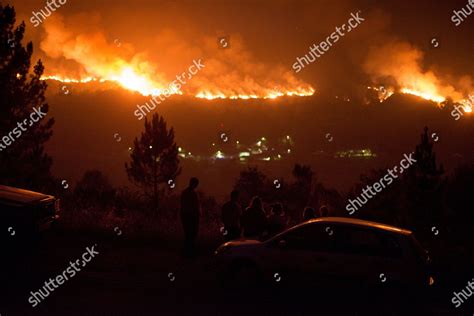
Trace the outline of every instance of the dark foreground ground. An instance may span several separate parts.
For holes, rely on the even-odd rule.
[[[33,250],[26,252],[28,246],[2,247],[2,265],[9,268],[3,268],[0,298],[0,316],[17,315],[473,315],[472,302],[468,301],[456,310],[451,303],[452,291],[461,291],[472,275],[466,275],[465,282],[446,282],[443,288],[434,288],[428,299],[424,300],[421,295],[395,294],[380,290],[369,293],[357,288],[347,291],[326,292],[323,288],[320,293],[315,289],[303,289],[296,286],[285,288],[278,282],[270,282],[261,288],[235,291],[224,290],[217,281],[211,253],[213,246],[201,247],[199,256],[192,260],[180,258],[178,243],[131,241],[122,236],[112,236],[87,235],[76,233],[55,232],[45,236]],[[28,301],[31,291],[38,291],[49,278],[53,278],[69,267],[69,262],[79,258],[85,252],[87,247],[96,244],[99,254],[75,276],[53,292],[34,309]]]

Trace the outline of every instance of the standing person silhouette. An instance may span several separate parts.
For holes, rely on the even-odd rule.
[[[312,207],[306,206],[303,212],[303,221],[307,221],[316,218],[316,214],[315,210]]]
[[[276,203],[272,205],[271,214],[269,215],[267,219],[268,225],[267,230],[268,228],[268,234],[270,237],[275,235],[285,230],[287,224],[287,220],[283,212],[283,207],[281,203]]]
[[[199,184],[199,180],[193,176],[190,180],[189,185],[181,194],[181,220],[184,232],[184,243],[183,252],[185,256],[192,257],[195,253],[195,244],[198,233],[199,225],[200,210],[199,199],[197,194],[195,190]]]
[[[244,237],[251,239],[258,239],[262,236],[265,231],[267,223],[267,219],[263,208],[262,201],[257,195],[252,200],[250,205],[243,213],[241,217],[241,223]]]
[[[225,236],[225,241],[229,241],[235,239],[239,239],[241,231],[240,224],[240,217],[242,213],[241,207],[238,203],[239,195],[239,191],[233,190],[231,193],[231,197],[229,201],[224,204],[222,208],[222,223],[223,221],[225,231],[227,232]]]
[[[329,213],[328,207],[326,205],[322,205],[319,210],[319,217],[328,217]]]

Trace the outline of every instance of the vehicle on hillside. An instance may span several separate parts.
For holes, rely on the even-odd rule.
[[[220,246],[215,253],[219,274],[225,282],[233,285],[242,284],[252,284],[258,281],[267,281],[299,285],[306,284],[324,289],[333,288],[338,289],[345,285],[353,285],[357,288],[385,285],[416,288],[432,285],[434,280],[429,273],[430,259],[427,252],[422,248],[411,231],[379,223],[350,218],[334,217],[323,217],[308,221],[293,227],[265,241],[249,240],[237,240],[228,242]]]
[[[0,227],[2,232],[0,235],[4,237],[15,236],[22,236],[36,234],[48,230],[58,220],[60,211],[60,201],[53,196],[27,190],[1,185],[0,186]]]

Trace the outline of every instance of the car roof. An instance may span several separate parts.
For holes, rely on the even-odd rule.
[[[0,186],[0,202],[4,202],[16,204],[21,204],[25,205],[44,200],[53,198],[52,196],[32,191],[17,188],[1,185]]]
[[[342,224],[346,224],[364,227],[374,228],[377,229],[394,233],[398,233],[404,235],[409,235],[413,233],[409,230],[393,226],[381,223],[363,220],[354,218],[340,217],[320,217],[322,218],[313,219],[301,224],[304,225],[310,223],[325,223]]]

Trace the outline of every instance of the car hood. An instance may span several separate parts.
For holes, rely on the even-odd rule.
[[[53,197],[45,194],[17,188],[1,185],[0,186],[0,200],[8,203],[22,205],[26,205],[30,204],[44,200],[53,199]]]
[[[256,240],[252,240],[251,239],[247,240],[237,240],[229,242],[228,242],[224,245],[233,246],[241,246],[250,245],[261,244],[261,241]]]

